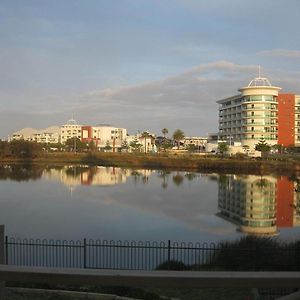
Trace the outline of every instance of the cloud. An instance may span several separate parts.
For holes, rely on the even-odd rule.
[[[300,51],[298,50],[279,49],[273,49],[271,50],[265,50],[258,53],[259,55],[275,57],[280,57],[294,59],[300,59]]]
[[[33,126],[43,128],[52,125],[62,124],[68,120],[73,113],[79,124],[89,124],[108,123],[127,128],[130,134],[142,130],[149,130],[159,134],[162,128],[167,127],[170,133],[177,128],[182,129],[186,135],[201,136],[218,130],[218,108],[216,101],[223,98],[237,94],[237,89],[248,84],[257,74],[258,67],[254,65],[243,65],[223,60],[196,66],[178,74],[161,79],[134,85],[126,85],[92,90],[79,94],[70,95],[50,94],[38,99],[25,107],[18,106],[18,117],[15,122],[4,123],[2,116],[5,112],[0,115],[0,134],[4,136],[13,132],[18,124],[19,128]],[[281,86],[286,91],[297,93],[300,85],[299,79],[299,72],[289,72],[282,70],[263,70],[262,74],[270,78],[271,84]],[[11,113],[16,114],[16,110],[11,109]],[[29,120],[25,117],[30,115]]]

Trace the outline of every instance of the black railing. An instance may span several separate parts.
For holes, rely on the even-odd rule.
[[[173,270],[229,270],[244,271],[265,270],[296,271],[300,270],[300,248],[283,245],[276,247],[265,247],[255,244],[255,247],[231,247],[224,243],[182,243],[168,241],[166,242],[155,242],[100,240],[85,239],[76,241],[36,239],[27,239],[11,238],[5,237],[5,254],[6,264],[13,265],[71,268],[119,269],[126,270],[154,270],[158,269]]]

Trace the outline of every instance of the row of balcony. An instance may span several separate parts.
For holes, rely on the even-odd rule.
[[[265,118],[266,117],[277,118],[278,116],[278,114],[276,113],[260,113],[260,114],[253,112],[242,112],[244,113],[232,114],[219,114],[220,119],[234,119],[247,118],[252,116],[255,117]],[[295,117],[297,118],[295,119],[300,119],[300,115]]]

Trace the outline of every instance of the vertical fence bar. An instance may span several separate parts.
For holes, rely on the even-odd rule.
[[[83,261],[84,259],[83,263],[83,267],[86,268],[87,268],[87,247],[86,238],[84,238],[83,243]]]
[[[295,246],[296,256],[296,270],[299,271],[300,269],[300,243],[298,242],[296,242],[296,248]]]
[[[168,251],[167,255],[168,255],[167,259],[168,263],[167,266],[168,264],[168,269],[170,269],[171,254],[171,242],[172,241],[168,240]]]
[[[8,264],[8,237],[6,234],[5,239],[5,264]]]
[[[5,227],[4,225],[0,225],[0,264],[5,264]],[[4,281],[0,281],[0,300],[4,300],[5,298],[5,283]]]

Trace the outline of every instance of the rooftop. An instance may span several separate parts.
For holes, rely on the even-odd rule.
[[[267,79],[269,78],[263,77],[257,77],[250,81],[250,84],[249,82],[248,87],[270,87],[272,86],[269,80]]]

